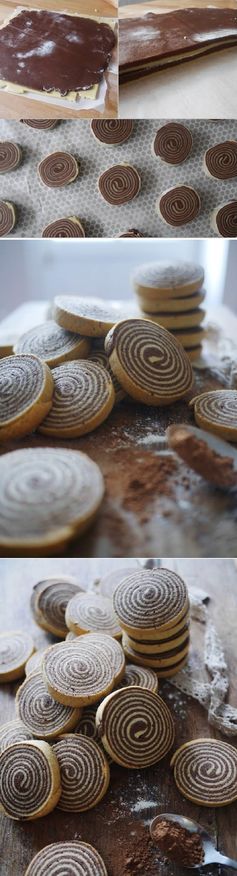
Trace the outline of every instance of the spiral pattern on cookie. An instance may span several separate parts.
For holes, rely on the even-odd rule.
[[[0,237],[4,237],[12,231],[15,225],[15,210],[14,205],[10,202],[5,201],[0,199]]]
[[[11,745],[17,742],[23,741],[27,741],[32,739],[32,734],[22,722],[22,720],[16,719],[4,724],[0,728],[0,754],[4,751]]]
[[[216,209],[215,216],[215,221],[219,235],[225,237],[233,238],[237,237],[237,199],[225,204]]]
[[[96,718],[97,704],[84,708],[81,717],[75,727],[74,733],[88,737],[92,739],[98,743],[99,739],[95,718]]]
[[[127,664],[124,676],[121,683],[121,687],[139,686],[144,687],[155,692],[159,691],[158,690],[158,678],[156,674],[152,669],[146,668],[142,666],[138,666],[133,664]]]
[[[112,600],[94,593],[78,593],[69,602],[67,606],[65,615],[67,627],[74,632],[95,632],[104,633],[119,638],[121,635],[121,630],[113,608]]]
[[[119,323],[106,338],[105,349],[110,357],[115,347],[118,359],[132,385],[136,385],[147,397],[150,393],[151,400],[168,403],[169,399],[173,400],[182,396],[192,384],[192,369],[184,350],[172,335],[165,329],[149,321],[137,319]]]
[[[36,737],[46,739],[53,738],[66,731],[74,727],[79,716],[78,711],[68,706],[65,706],[55,701],[48,692],[41,671],[37,671],[39,672],[29,675],[18,690],[16,700],[16,704],[18,716],[23,723],[31,732]]]
[[[107,370],[111,378],[113,385],[115,394],[115,398],[116,402],[120,401],[124,398],[125,394],[115,375],[113,373],[109,365],[108,357],[105,351],[99,349],[95,349],[90,352],[89,359]]]
[[[192,136],[188,128],[185,126],[176,122],[170,122],[159,129],[156,134],[153,146],[155,155],[160,157],[166,162],[172,164],[179,164],[187,158],[192,148]]]
[[[176,751],[171,762],[174,769],[174,779],[181,793],[186,797],[201,805],[219,806],[227,804],[237,799],[237,750],[227,742],[202,738],[190,742]]]
[[[237,177],[237,141],[225,141],[225,142],[215,145],[207,150],[205,157],[205,161],[206,167],[210,175],[218,179],[229,179]]]
[[[62,364],[52,371],[54,382],[54,391],[52,408],[40,428],[43,434],[84,434],[99,425],[111,410],[114,403],[114,393],[112,381],[106,370],[93,362],[80,360]]]
[[[233,390],[217,390],[215,391],[210,391],[196,398],[194,402],[195,416],[201,417],[214,425],[232,428],[237,428],[237,391]]]
[[[11,171],[15,169],[19,166],[21,159],[21,150],[18,145],[13,142],[5,141],[0,143],[0,174]]]
[[[67,627],[65,619],[65,612],[68,603],[72,598],[80,589],[78,585],[69,580],[51,580],[49,579],[44,582],[39,582],[43,585],[37,599],[37,589],[36,592],[36,603],[35,607],[36,619],[39,625],[58,636],[64,638],[67,631]]]
[[[58,123],[58,120],[36,119],[20,119],[21,123],[25,124],[33,128],[40,129],[51,129],[55,127]]]
[[[70,153],[58,151],[47,156],[39,163],[39,173],[41,180],[46,186],[53,187],[59,187],[71,183],[77,176],[79,171],[78,168],[78,163],[74,157]]]
[[[77,357],[79,350],[79,346],[81,346],[81,355],[86,357],[87,349],[89,352],[89,342],[77,334],[68,331],[62,328],[52,320],[45,321],[45,323],[27,331],[17,341],[14,348],[15,354],[34,354],[50,365],[58,363],[61,359]]]
[[[78,812],[87,810],[93,807],[104,795],[108,787],[109,781],[109,768],[104,754],[100,747],[93,740],[81,735],[68,734],[62,738],[53,745],[53,750],[58,760],[60,769],[62,792],[58,806],[61,810],[65,811]]]
[[[26,677],[30,676],[32,674],[38,672],[41,668],[42,660],[46,649],[42,649],[33,653],[31,656],[27,661],[25,667],[25,673]]]
[[[100,855],[93,847],[86,843],[77,841],[70,842],[60,842],[48,845],[39,852],[34,858],[27,869],[25,876],[65,876],[65,873],[70,873],[70,876],[107,876],[107,871]]]
[[[0,361],[0,425],[12,419],[32,405],[41,392],[44,379],[44,367],[42,362],[33,355],[28,354],[23,356],[19,355],[11,356],[5,358]]]
[[[159,200],[159,210],[166,223],[176,227],[190,222],[198,216],[200,209],[200,199],[198,193],[191,187],[184,185],[180,185],[162,194]]]
[[[112,146],[118,145],[128,140],[132,133],[133,127],[133,121],[126,119],[93,119],[91,123],[91,128],[94,135],[101,143],[105,143]]]
[[[88,635],[88,643],[81,645],[79,641],[60,643],[53,646],[48,649],[43,661],[43,673],[48,689],[52,690],[57,700],[65,702],[69,700],[71,704],[80,705],[85,701],[88,705],[99,700],[105,690],[112,689],[114,682],[114,675],[113,668],[105,651],[101,655],[91,641]]]
[[[123,650],[119,641],[110,635],[103,634],[98,632],[94,633],[91,632],[89,642],[99,652],[102,661],[104,652],[111,666],[114,678],[114,684],[124,676],[125,668],[125,659]],[[80,637],[80,643],[81,647],[85,647],[87,650],[88,644],[87,634]]]
[[[140,628],[141,630],[167,628],[184,615],[187,609],[188,597],[186,584],[177,574],[169,570],[162,568],[153,570],[136,571],[119,584],[114,594],[114,608],[122,627]]]
[[[0,802],[4,810],[10,817],[18,819],[25,819],[33,817],[46,803],[52,792],[52,773],[47,756],[41,746],[47,744],[34,741],[16,743],[2,753],[0,757]]]
[[[34,648],[31,636],[24,632],[14,630],[12,631],[0,634],[0,680],[7,674],[15,671],[19,668],[23,667],[32,653]]]
[[[124,204],[136,197],[140,189],[141,183],[139,175],[135,168],[129,165],[123,164],[115,165],[104,171],[99,178],[99,188],[102,195],[105,200],[112,205],[117,205]]]
[[[153,691],[139,687],[123,688],[104,700],[97,712],[97,725],[105,747],[116,762],[128,768],[143,768],[155,763],[165,756],[173,744],[174,738],[174,728],[172,718],[168,708],[163,700]]]
[[[56,220],[47,225],[44,229],[42,235],[43,238],[85,238],[85,233],[83,227],[80,222],[80,221],[70,217],[64,217]]]

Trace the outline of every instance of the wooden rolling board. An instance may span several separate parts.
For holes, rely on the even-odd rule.
[[[236,47],[214,53],[205,57],[178,65],[123,85],[120,90],[120,100],[119,115],[124,118],[193,118],[237,118],[237,52]],[[120,7],[119,18],[127,18],[141,16],[149,11],[160,13],[170,12],[180,8],[207,6],[206,0],[170,0],[166,3],[162,0],[152,0],[152,2],[138,3]],[[236,9],[236,0],[213,0],[212,6]]]
[[[118,89],[117,76],[113,73],[107,73],[105,76],[108,84],[105,102],[105,107],[102,113],[97,110],[83,110],[83,102],[80,112],[76,109],[61,107],[55,104],[28,98],[24,95],[16,95],[0,90],[0,118],[12,119],[29,118],[60,118],[64,119],[75,118],[116,118],[118,114]],[[116,18],[117,12],[113,5],[114,0],[92,0],[61,0],[37,0],[33,2],[26,0],[26,3],[19,4],[6,0],[0,3],[0,27],[9,14],[19,5],[37,8],[72,13],[76,12],[85,15],[112,16]]]
[[[79,839],[93,844],[103,856],[109,876],[124,876],[127,871],[125,864],[126,858],[146,848],[149,833],[149,823],[154,816],[163,812],[175,812],[195,819],[207,829],[220,850],[231,857],[237,857],[236,823],[236,804],[217,810],[198,807],[181,797],[174,783],[167,756],[161,763],[141,771],[123,769],[115,765],[111,766],[111,781],[109,789],[103,801],[91,811],[80,814],[66,813],[56,810],[48,816],[33,822],[20,823],[1,816],[0,852],[1,856],[1,876],[24,876],[26,868],[35,853],[51,842]],[[1,613],[1,630],[16,628],[31,631],[38,649],[55,640],[35,626],[32,620],[29,603],[32,586],[37,580],[57,574],[68,574],[76,576],[86,588],[91,586],[94,579],[106,574],[111,569],[109,559],[89,560],[83,557],[77,561],[71,559],[0,560],[1,597],[4,608]],[[229,701],[237,707],[236,650],[237,593],[237,572],[231,559],[162,559],[163,565],[178,572],[190,586],[203,587],[211,597],[209,613],[222,640],[230,672],[230,684]],[[176,747],[195,737],[217,735],[208,724],[206,712],[197,702],[179,693],[169,682],[160,682],[160,690],[174,716],[176,737],[175,742]],[[18,685],[10,684],[1,686],[0,693],[1,723],[14,718],[14,696]],[[184,876],[184,868],[177,868],[172,864],[164,865],[164,861],[154,855],[148,869],[141,871],[142,876]],[[201,657],[203,645],[203,626],[196,623],[192,625],[191,647],[197,661]],[[208,866],[208,876],[215,876],[217,868]],[[223,600],[223,580],[225,589],[225,597]],[[127,559],[118,563],[127,565]]]

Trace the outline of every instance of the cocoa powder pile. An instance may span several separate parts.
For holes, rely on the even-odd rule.
[[[165,820],[158,821],[152,830],[152,834],[153,842],[157,843],[160,850],[167,858],[179,865],[190,867],[202,863],[204,859],[204,854],[201,839],[198,833],[191,833],[186,829],[181,827],[178,822],[165,821]]]

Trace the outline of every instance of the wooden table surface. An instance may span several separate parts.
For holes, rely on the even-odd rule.
[[[105,101],[105,107],[103,111],[93,110],[83,110],[83,101],[81,110],[61,107],[55,104],[29,98],[24,95],[18,95],[0,90],[0,118],[12,119],[29,118],[60,118],[64,119],[79,118],[115,118],[118,114],[118,91],[117,74],[109,72],[105,76],[108,84]],[[117,14],[116,0],[64,0],[37,0],[33,2],[27,0],[22,4],[6,0],[0,3],[0,26],[18,6],[42,9],[87,15],[93,15],[116,18]]]
[[[56,810],[47,817],[31,823],[18,823],[1,815],[1,876],[24,876],[25,870],[35,853],[50,842],[79,839],[92,843],[102,855],[108,870],[108,876],[125,876],[125,859],[133,854],[142,839],[145,847],[148,839],[149,823],[154,816],[162,812],[175,812],[195,819],[209,831],[221,851],[230,856],[237,859],[237,836],[236,827],[237,803],[217,810],[195,806],[181,797],[174,784],[167,756],[161,763],[143,771],[129,771],[113,765],[111,769],[111,783],[105,799],[94,809],[84,814],[67,814]],[[0,560],[1,600],[1,630],[20,628],[32,631],[36,647],[41,647],[53,640],[48,635],[36,627],[31,618],[29,604],[30,595],[33,584],[43,576],[59,574],[73,574],[86,586],[91,586],[93,578],[102,576],[111,568],[111,561],[103,559],[96,561],[83,558],[79,560],[66,559]],[[163,559],[163,565],[177,571],[182,575],[189,586],[199,586],[206,589],[211,598],[209,610],[223,643],[231,677],[229,701],[237,707],[236,644],[237,601],[237,572],[232,559]],[[201,706],[177,691],[169,682],[161,682],[160,691],[174,715],[176,733],[175,748],[192,738],[217,735],[208,724],[206,712]],[[2,685],[0,693],[1,723],[14,718],[14,696],[17,684]],[[155,852],[153,861],[146,876],[184,876],[183,870],[161,863]],[[197,661],[202,658],[203,630],[196,622],[192,626],[191,649]],[[214,867],[204,871],[207,876],[213,876],[219,871]]]

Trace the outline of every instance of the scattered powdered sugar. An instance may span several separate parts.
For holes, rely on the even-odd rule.
[[[46,41],[42,44],[42,45],[27,52],[21,52],[17,53],[16,57],[19,58],[28,58],[36,56],[43,57],[47,56],[52,53],[53,49],[54,49],[55,45],[54,41],[50,40]]]

